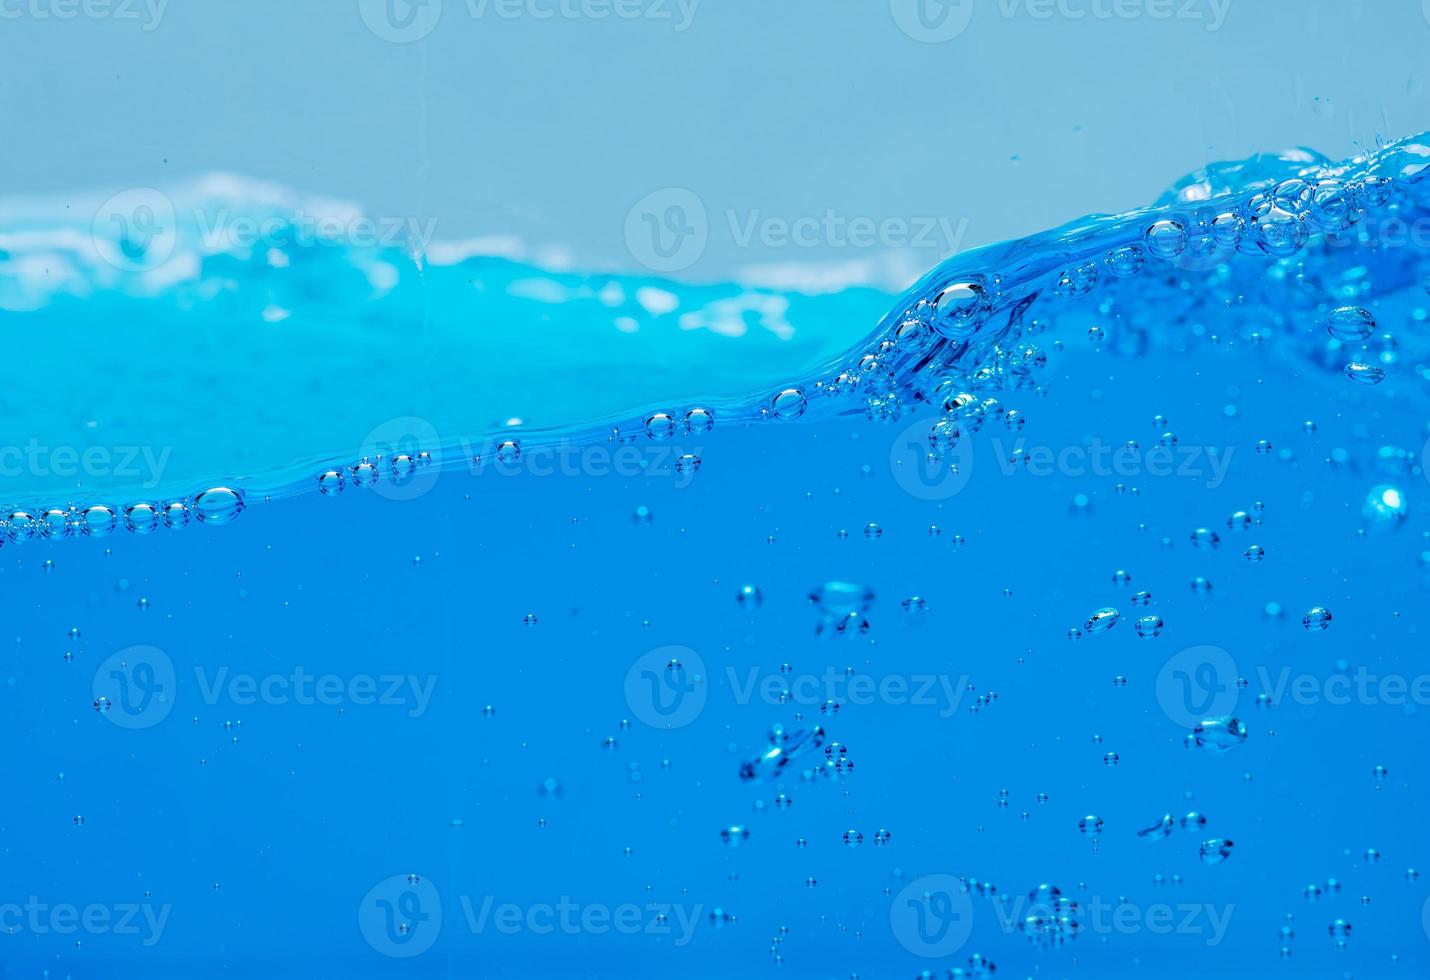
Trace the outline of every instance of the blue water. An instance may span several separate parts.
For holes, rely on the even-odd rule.
[[[62,392],[16,376],[10,407],[31,405],[38,448],[9,469],[2,569],[15,647],[3,666],[10,805],[0,809],[0,963],[5,977],[732,976],[1420,976],[1430,970],[1424,771],[1426,527],[1426,326],[1430,264],[1430,145],[1417,136],[1340,164],[1305,151],[1207,167],[1137,213],[1090,217],[1034,237],[955,257],[900,295],[868,281],[815,291],[746,283],[700,284],[559,269],[537,258],[407,241],[338,248],[295,234],[279,254],[204,241],[177,221],[169,241],[132,230],[111,238],[44,208],[9,213],[0,283],[5,319],[34,337],[81,316],[106,318],[114,344],[76,353],[75,385],[101,385],[116,361],[153,368],[102,420],[67,411]],[[57,465],[64,447],[139,450],[136,465]],[[488,347],[463,334],[479,321],[521,324]],[[279,194],[234,205],[246,214],[294,214]]]

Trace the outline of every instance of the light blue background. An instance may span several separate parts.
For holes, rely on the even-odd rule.
[[[1198,19],[1156,18],[1142,2],[1126,6],[1137,17],[1094,16],[1114,10],[1111,0],[1060,0],[1052,19],[1037,18],[1026,1],[964,0],[974,5],[966,31],[944,44],[919,43],[899,30],[888,0],[703,0],[683,33],[668,19],[502,17],[494,6],[474,18],[465,0],[447,0],[433,29],[419,43],[389,44],[368,31],[356,2],[170,2],[152,31],[146,19],[38,19],[28,10],[57,0],[5,0],[4,11],[25,16],[0,21],[0,115],[9,150],[0,157],[0,184],[9,192],[123,188],[224,169],[357,200],[375,214],[436,217],[440,238],[511,233],[532,244],[567,246],[579,268],[634,268],[622,231],[631,203],[664,186],[692,188],[715,216],[708,249],[686,276],[716,280],[758,263],[867,258],[879,249],[740,247],[728,232],[724,210],[765,215],[967,219],[959,244],[969,247],[1034,232],[1080,215],[1145,205],[1176,177],[1209,161],[1304,144],[1341,157],[1378,138],[1430,129],[1423,66],[1430,24],[1420,2],[1347,3],[1342,0],[1230,0],[1222,27],[1210,31],[1211,0],[1174,0]],[[923,249],[906,264],[927,269],[939,249]],[[552,10],[558,0],[534,0],[524,10]]]

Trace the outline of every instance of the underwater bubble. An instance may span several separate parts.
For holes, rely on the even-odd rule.
[[[849,829],[843,835],[843,841],[846,846],[851,847],[857,847],[863,844],[864,837],[862,833],[854,829]]]
[[[1336,919],[1329,925],[1329,933],[1332,937],[1341,938],[1349,938],[1352,932],[1352,925],[1347,921],[1343,919]]]
[[[791,420],[796,419],[803,415],[807,407],[807,400],[800,388],[789,388],[781,391],[772,398],[770,405],[770,411],[774,418],[782,420]]]
[[[1120,612],[1112,607],[1104,607],[1094,612],[1084,624],[1085,632],[1092,634],[1106,632],[1114,627],[1120,619]]]
[[[1245,510],[1239,510],[1229,516],[1226,523],[1229,530],[1236,531],[1242,531],[1251,527],[1253,522],[1251,517]]]
[[[353,486],[368,487],[375,485],[379,478],[379,468],[372,460],[365,458],[348,468]]]
[[[1129,245],[1109,250],[1104,256],[1104,262],[1107,267],[1116,277],[1127,277],[1135,275],[1140,271],[1144,263],[1144,254],[1141,248],[1135,245]]]
[[[1188,238],[1185,230],[1179,222],[1171,219],[1154,222],[1143,234],[1148,251],[1155,256],[1166,259],[1173,258],[1182,253],[1186,247]]]
[[[190,522],[190,509],[183,501],[172,501],[164,505],[163,512],[163,519],[166,526],[172,529],[179,529],[184,527]]]
[[[891,840],[891,832],[885,829],[880,829],[876,831],[873,840],[875,846],[886,846]]]
[[[1224,754],[1243,744],[1248,736],[1247,728],[1232,715],[1205,719],[1196,726],[1191,734],[1196,747],[1207,749],[1218,755]]]
[[[1368,492],[1362,510],[1363,516],[1374,527],[1378,529],[1394,528],[1404,521],[1408,514],[1408,505],[1404,494],[1398,487],[1388,484],[1382,484],[1374,487]]]
[[[684,424],[686,432],[692,434],[703,434],[708,432],[713,428],[714,420],[713,414],[710,410],[702,408],[693,408],[687,412],[684,418]]]
[[[747,841],[750,835],[749,829],[743,825],[732,825],[720,830],[720,835],[723,843],[731,847],[737,847]]]
[[[653,514],[649,507],[645,505],[638,505],[632,513],[632,519],[634,523],[640,526],[650,526],[653,522]]]
[[[1310,609],[1303,618],[1302,623],[1304,628],[1310,631],[1322,631],[1327,630],[1333,619],[1331,611],[1326,608],[1318,606]]]
[[[1135,630],[1138,636],[1145,639],[1155,638],[1163,632],[1164,622],[1160,616],[1154,614],[1139,618],[1135,623]]]
[[[664,412],[655,412],[645,420],[644,427],[646,435],[654,441],[664,441],[673,437],[677,430],[677,422],[671,414]]]
[[[328,470],[318,476],[317,480],[320,492],[325,495],[332,495],[342,492],[345,486],[344,474],[339,470]]]
[[[1343,341],[1356,342],[1363,341],[1372,335],[1376,328],[1376,322],[1371,313],[1359,307],[1345,306],[1333,310],[1326,319],[1326,328],[1331,335]]]
[[[868,611],[875,599],[875,592],[866,586],[842,581],[828,581],[809,594],[809,601],[829,616],[841,616],[853,613],[863,613]]]
[[[934,327],[940,334],[957,339],[965,338],[975,332],[991,309],[991,302],[983,286],[974,282],[958,282],[950,285],[943,289],[934,300]]]
[[[1085,835],[1095,836],[1100,835],[1104,827],[1104,820],[1098,816],[1094,815],[1088,815],[1079,820],[1078,828]]]
[[[741,586],[737,593],[737,602],[743,607],[752,609],[762,604],[763,598],[761,589],[757,586],[752,584],[746,584]]]
[[[874,522],[869,522],[864,528],[863,532],[865,537],[871,539],[876,539],[882,537],[883,533],[882,527],[878,524]]]
[[[1262,546],[1253,544],[1246,549],[1243,553],[1243,557],[1248,561],[1259,562],[1263,560],[1265,556],[1265,551]]]
[[[1145,607],[1151,604],[1152,600],[1152,594],[1148,591],[1139,591],[1132,596],[1131,600],[1132,606]]]
[[[1129,573],[1121,569],[1119,569],[1113,572],[1112,580],[1114,585],[1121,586],[1126,586],[1130,584],[1132,579]]]
[[[228,523],[236,519],[245,507],[245,499],[241,491],[225,487],[215,487],[198,494],[194,499],[194,514],[200,522],[219,525]]]
[[[1171,814],[1164,814],[1156,824],[1136,832],[1139,838],[1161,839],[1171,835],[1175,826],[1175,820]]]
[[[1202,862],[1209,865],[1219,864],[1226,860],[1232,853],[1235,843],[1229,839],[1215,838],[1202,843],[1199,851]]]
[[[1219,535],[1215,531],[1205,528],[1198,528],[1191,533],[1190,540],[1193,546],[1201,550],[1213,550],[1219,547],[1220,541]]]
[[[1103,764],[1106,766],[1117,766],[1120,762],[1120,757],[1118,753],[1114,752],[1107,752],[1103,758]]]
[[[1352,361],[1347,364],[1344,369],[1345,376],[1356,383],[1371,386],[1380,384],[1387,376],[1384,369],[1376,365],[1361,361]]]
[[[1190,811],[1180,818],[1180,826],[1184,831],[1195,832],[1200,832],[1208,823],[1206,816],[1199,812],[1200,811]]]
[[[1097,325],[1093,325],[1088,328],[1087,335],[1090,342],[1093,346],[1099,346],[1106,338],[1105,332],[1103,328]]]
[[[677,474],[683,476],[693,476],[700,468],[702,462],[700,456],[690,453],[679,455],[674,464],[674,469]]]
[[[923,350],[932,338],[932,331],[926,323],[916,318],[909,318],[900,323],[895,332],[894,341],[896,346],[900,351],[909,352],[915,352]]]
[[[124,510],[124,523],[126,528],[133,533],[142,535],[150,533],[158,527],[161,521],[161,516],[157,507],[149,503],[138,503],[127,506]]]
[[[961,429],[959,423],[952,419],[944,418],[934,423],[930,430],[928,438],[933,453],[937,456],[945,455],[956,447],[961,437]]]

